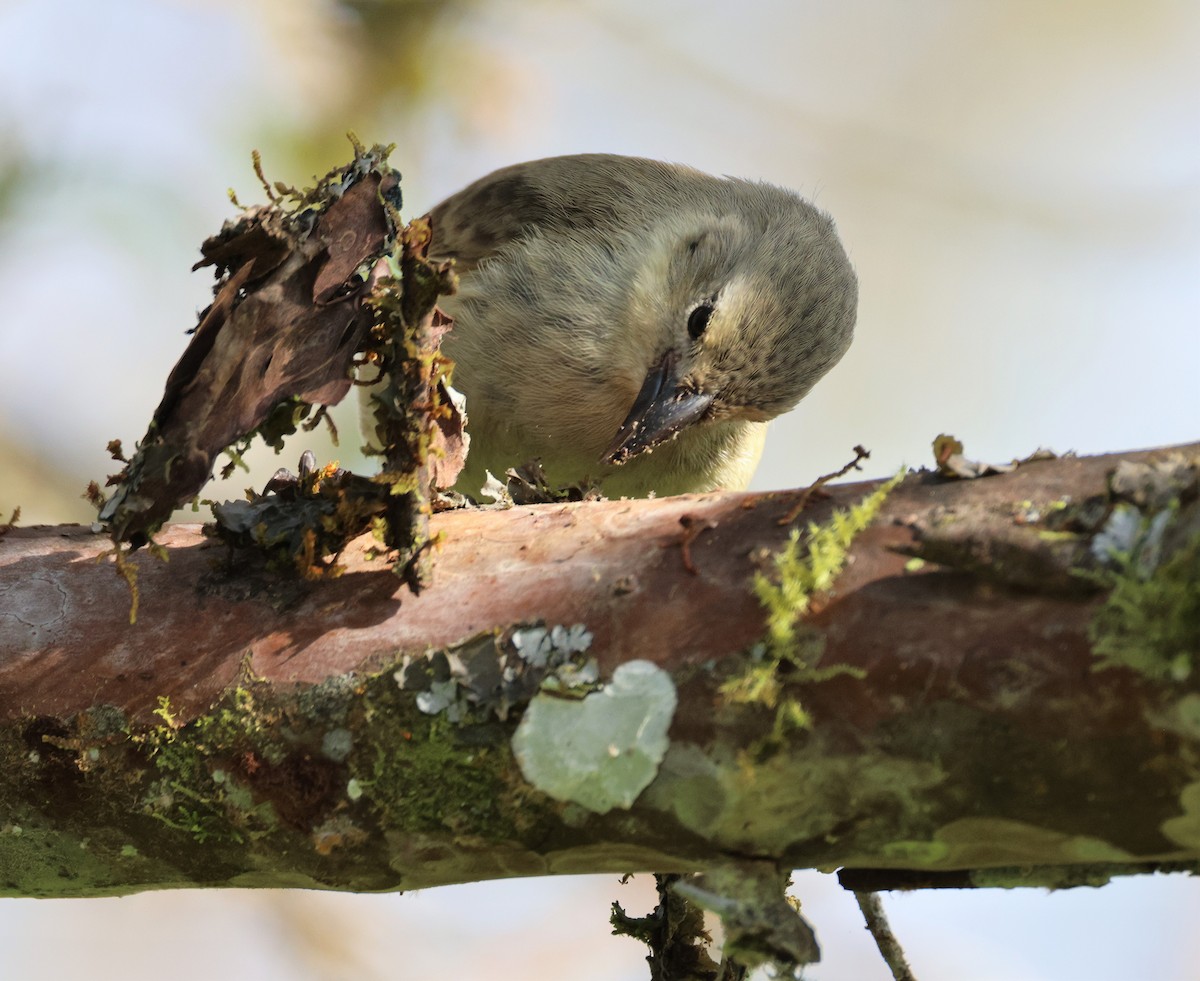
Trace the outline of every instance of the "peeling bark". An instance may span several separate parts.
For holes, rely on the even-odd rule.
[[[1200,636],[1193,587],[1200,578],[1196,445],[1166,451],[1033,462],[989,479],[954,481],[912,474],[885,499],[879,519],[854,539],[833,589],[814,597],[799,629],[806,654],[773,662],[762,651],[765,612],[751,585],[757,572],[770,577],[790,531],[778,523],[804,492],[735,494],[449,512],[430,518],[437,544],[429,583],[414,596],[362,539],[343,554],[343,576],[314,584],[283,577],[181,525],[163,530],[169,562],[138,555],[141,615],[129,626],[127,586],[100,557],[111,543],[79,526],[14,529],[0,540],[0,889],[8,895],[92,895],[177,885],[262,885],[375,890],[554,872],[689,871],[752,859],[789,867],[843,868],[857,890],[897,884],[1066,884],[1149,867],[1200,867],[1200,664],[1180,670],[1177,650],[1149,650],[1098,671],[1096,624],[1127,576],[1158,589],[1159,569],[1180,580],[1180,601],[1154,617],[1183,619],[1166,638]],[[594,656],[602,681],[633,659],[656,664],[675,689],[666,750],[631,806],[598,813],[576,800],[557,800],[525,779],[511,744],[526,707],[499,698],[500,687],[585,704],[584,693],[529,658],[517,627],[583,624],[591,643],[572,663]],[[1174,459],[1164,505],[1109,486],[1121,460],[1139,465]],[[770,670],[781,698],[802,706],[808,725],[779,727],[778,705],[728,698],[730,681]],[[1097,546],[1124,507],[1142,522],[1119,572]],[[852,483],[808,504],[800,519],[821,526],[878,485]],[[441,652],[441,672],[403,673],[428,652]],[[565,724],[561,742],[587,738]]]

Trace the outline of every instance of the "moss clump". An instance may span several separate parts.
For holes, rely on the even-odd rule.
[[[377,812],[382,826],[433,835],[470,830],[471,834],[501,840],[519,837],[515,828],[511,782],[517,774],[509,745],[510,728],[492,720],[467,719],[459,722],[420,711],[413,693],[401,690],[388,671],[372,686],[366,697],[371,744],[351,759],[353,774],[362,788],[364,800]]]
[[[256,711],[255,696],[249,688],[237,687],[220,707],[182,727],[171,710],[169,699],[160,697],[156,713],[164,722],[134,739],[141,743],[159,778],[148,785],[142,804],[144,812],[169,827],[186,832],[197,842],[216,841],[238,843],[264,836],[277,826],[277,816],[269,802],[258,802],[238,778],[247,769],[252,774],[273,757],[280,761],[284,755],[282,748],[273,745],[273,726]]]
[[[65,720],[40,716],[0,730],[0,895],[100,895],[164,885],[294,885],[376,890],[545,870],[537,848],[561,822],[559,805],[523,782],[509,745],[515,721],[502,722],[490,710],[473,711],[456,724],[418,708],[418,692],[400,689],[393,662],[377,673],[348,674],[311,686],[278,685],[254,676],[247,667],[217,705],[190,720],[166,698],[160,700],[152,725],[139,724],[110,706],[99,706]]]
[[[781,656],[797,648],[796,626],[807,613],[812,595],[830,590],[844,566],[849,548],[855,537],[873,522],[888,495],[904,478],[903,470],[850,509],[836,509],[824,525],[809,523],[805,537],[793,529],[786,547],[774,558],[775,575],[755,574],[754,590],[767,612],[767,648],[772,655]]]
[[[364,782],[367,797],[380,811],[385,824],[417,832],[436,833],[471,828],[473,834],[489,835],[505,825],[499,805],[503,784],[495,764],[496,747],[463,745],[456,737],[449,723],[435,721],[410,734],[411,738],[390,746],[377,744],[372,779]]]
[[[1151,568],[1141,563],[1130,553],[1113,554],[1112,567],[1096,576],[1100,582],[1110,587],[1108,598],[1091,623],[1089,633],[1099,668],[1126,667],[1155,680],[1182,682],[1192,678],[1200,652],[1200,535],[1195,535],[1165,561]]]
[[[888,495],[904,478],[903,470],[851,508],[835,510],[825,525],[809,524],[804,535],[794,529],[785,547],[774,558],[774,574],[756,573],[753,588],[766,612],[767,638],[751,652],[752,663],[743,673],[725,682],[719,691],[732,703],[761,704],[776,710],[774,735],[779,738],[788,728],[807,727],[811,721],[802,706],[794,699],[782,697],[783,673],[792,681],[818,682],[840,674],[858,674],[857,670],[844,665],[819,669],[815,666],[823,650],[823,638],[812,631],[799,630],[814,595],[832,588],[845,563],[849,548],[855,537],[873,522]]]
[[[398,688],[392,666],[374,675],[338,678],[298,694],[279,692],[269,684],[248,676],[213,710],[181,727],[165,699],[156,712],[164,722],[140,738],[157,775],[142,802],[147,814],[201,842],[252,842],[288,828],[308,834],[347,814],[396,832],[442,836],[461,832],[501,840],[520,837],[516,824],[527,830],[549,806],[521,784],[508,745],[509,729],[494,720],[467,720],[459,725],[419,711],[414,694]]]

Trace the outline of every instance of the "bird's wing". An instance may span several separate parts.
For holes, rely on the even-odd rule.
[[[616,228],[631,221],[645,223],[668,198],[678,195],[682,184],[702,176],[688,168],[644,159],[602,154],[582,154],[526,162],[495,171],[449,197],[431,211],[433,231],[432,258],[456,258],[459,271],[468,271],[512,241],[533,230],[549,233],[601,226]]]

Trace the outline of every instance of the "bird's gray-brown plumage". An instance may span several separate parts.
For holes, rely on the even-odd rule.
[[[475,494],[489,470],[499,476],[507,468],[539,457],[552,483],[598,481],[610,497],[745,488],[759,460],[767,421],[792,408],[844,354],[852,338],[857,292],[854,274],[829,217],[791,191],[763,183],[713,177],[690,168],[635,158],[588,153],[523,163],[494,172],[450,197],[432,211],[432,258],[454,258],[462,279],[459,292],[443,304],[456,323],[442,346],[455,363],[454,385],[466,395],[471,447],[458,489]]]

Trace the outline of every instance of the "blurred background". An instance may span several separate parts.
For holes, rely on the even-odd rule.
[[[1181,0],[960,3],[955,0],[742,0],[737,6],[682,0],[457,0],[108,0],[0,0],[0,455],[0,522],[19,504],[24,524],[92,520],[81,491],[117,468],[103,451],[108,439],[139,440],[212,283],[210,273],[189,273],[201,241],[234,213],[227,187],[248,204],[262,199],[249,154],[261,149],[268,177],[301,184],[348,159],[347,129],[369,142],[395,142],[409,216],[498,165],[552,154],[598,150],[655,157],[793,186],[834,215],[861,278],[860,324],[852,352],[797,410],[774,424],[756,487],[796,486],[839,466],[858,442],[872,450],[868,477],[928,462],[932,437],[951,431],[974,457],[1006,461],[1040,447],[1094,453],[1200,439],[1200,6]],[[491,883],[380,897],[284,892],[181,892],[92,901],[0,900],[0,943],[6,978],[338,978],[639,979],[648,976],[639,944],[607,936],[610,901],[640,913],[652,904],[651,883],[604,877]],[[1159,876],[1064,893],[975,891],[884,897],[918,976],[928,979],[1195,978],[1200,882]],[[806,976],[826,980],[887,978],[850,897],[830,877],[804,872],[794,886],[819,934],[826,959]],[[311,438],[279,460],[267,450],[212,496],[236,497],[308,447],[361,468],[352,409],[342,408],[338,449]]]

